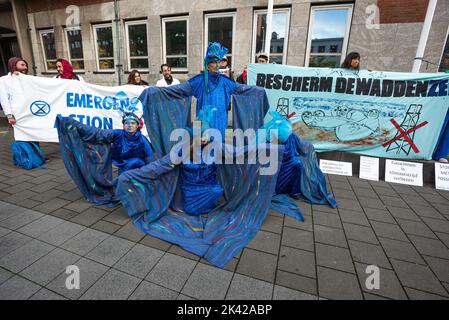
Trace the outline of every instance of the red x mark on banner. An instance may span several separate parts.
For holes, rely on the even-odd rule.
[[[408,142],[415,153],[419,153],[419,150],[409,136],[409,134],[424,126],[428,124],[428,121],[425,121],[418,125],[412,128],[407,131],[404,131],[394,119],[389,120],[392,122],[392,123],[401,134],[393,139],[383,144],[383,147],[386,147],[399,139],[403,138]]]

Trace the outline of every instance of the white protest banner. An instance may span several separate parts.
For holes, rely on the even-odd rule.
[[[352,176],[352,164],[353,163],[328,160],[320,159],[320,169],[321,169],[323,173],[330,174],[349,176]]]
[[[449,191],[449,164],[437,163],[435,163],[435,185],[436,189]]]
[[[12,107],[17,123],[14,127],[14,134],[15,140],[28,141],[58,142],[58,137],[55,122],[57,115],[71,117],[85,124],[103,129],[119,129],[123,128],[121,121],[124,112],[134,111],[140,118],[143,113],[143,107],[138,98],[145,87],[129,85],[110,87],[96,85],[73,80],[27,76],[21,74],[13,77],[12,94]],[[147,131],[144,126],[142,133],[147,136]]]
[[[375,158],[371,157],[361,156],[360,159],[359,178],[368,180],[379,181],[379,158]]]
[[[418,186],[423,186],[423,164],[421,163],[408,162],[404,161],[392,160],[387,159],[385,167],[385,181],[388,182]]]

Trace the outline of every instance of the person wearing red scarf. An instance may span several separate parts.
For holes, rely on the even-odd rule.
[[[244,70],[240,76],[238,77],[236,81],[241,84],[247,84],[247,65],[245,65]]]
[[[82,80],[79,76],[74,73],[73,68],[69,61],[65,59],[60,58],[59,60],[58,58],[56,65],[58,74],[57,74],[56,78],[67,79],[78,80]]]

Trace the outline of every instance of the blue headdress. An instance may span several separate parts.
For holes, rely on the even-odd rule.
[[[212,42],[214,43],[209,43],[204,60],[203,67],[204,67],[205,81],[206,92],[208,93],[209,92],[208,81],[208,74],[207,67],[208,63],[213,62],[217,62],[221,60],[227,53],[228,49],[224,47],[218,42]]]
[[[126,124],[124,123],[128,120],[132,120],[134,121],[138,124],[139,128],[137,129],[141,129],[143,125],[142,120],[135,114],[131,112],[127,112],[129,113],[125,113],[122,118],[122,124]]]

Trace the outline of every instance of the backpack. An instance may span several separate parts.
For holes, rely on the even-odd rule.
[[[45,161],[45,157],[37,144],[33,142],[18,141],[11,144],[10,146],[13,153],[13,161],[14,165],[19,166],[25,169],[29,170],[43,165]]]

